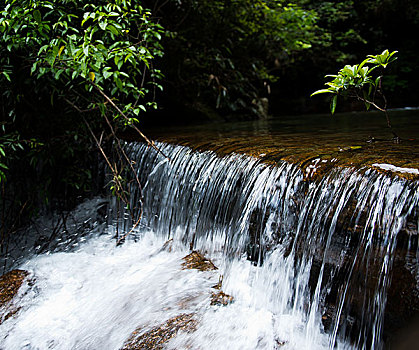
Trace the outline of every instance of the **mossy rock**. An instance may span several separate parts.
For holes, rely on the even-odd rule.
[[[193,318],[193,314],[182,314],[172,318],[160,325],[144,333],[141,333],[141,328],[137,329],[131,334],[130,338],[126,341],[121,350],[158,350],[163,349],[166,343],[171,339],[176,336],[179,331],[190,332],[195,331],[197,323]]]

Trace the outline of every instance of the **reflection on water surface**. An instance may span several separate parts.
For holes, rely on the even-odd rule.
[[[385,115],[376,112],[339,114],[334,116],[329,114],[319,115],[282,116],[266,120],[250,122],[223,123],[149,130],[148,134],[156,140],[188,146],[197,150],[211,150],[223,155],[234,153],[242,153],[258,157],[267,162],[272,163],[284,160],[300,164],[304,167],[323,161],[333,161],[334,165],[347,165],[359,167],[365,165],[370,166],[375,163],[384,164],[390,164],[395,167],[419,169],[419,110],[391,111],[390,116],[394,129],[401,139],[401,143],[396,144],[392,139],[393,135],[386,125]],[[415,177],[414,174],[400,173],[404,176]]]

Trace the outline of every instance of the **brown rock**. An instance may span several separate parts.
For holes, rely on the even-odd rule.
[[[211,287],[215,289],[221,290],[223,281],[223,275],[220,275],[219,278],[219,280],[217,284],[213,286]]]
[[[180,330],[187,332],[193,332],[196,328],[197,323],[193,318],[193,314],[182,314],[170,319],[163,324],[156,327],[144,333],[141,333],[141,328],[134,331],[126,342],[121,350],[158,350],[163,349],[165,344],[172,338],[175,337]]]
[[[229,295],[224,293],[223,291],[219,291],[218,293],[212,293],[211,297],[211,301],[210,305],[220,305],[227,306],[227,305],[232,303],[234,299],[233,297]]]
[[[217,270],[217,268],[210,260],[206,258],[200,253],[196,251],[194,251],[182,259],[185,261],[182,265],[184,269],[197,269],[201,271],[204,271]]]
[[[21,270],[13,270],[1,276],[0,277],[0,324],[15,314],[20,309],[13,305],[13,299],[17,294],[24,281],[29,274],[27,271]]]

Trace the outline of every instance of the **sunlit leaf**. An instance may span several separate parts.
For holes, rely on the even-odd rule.
[[[63,47],[62,45],[58,51],[58,55],[60,58],[62,51],[63,53],[63,51],[65,47],[64,44]]]
[[[336,107],[337,103],[337,95],[336,95],[332,98],[330,107],[331,111],[332,116],[335,112]]]
[[[11,79],[9,74],[5,71],[1,72],[6,78],[10,83],[11,81]]]
[[[311,94],[311,96],[312,96],[324,93],[332,93],[334,92],[329,89],[321,89],[319,90],[318,90]]]

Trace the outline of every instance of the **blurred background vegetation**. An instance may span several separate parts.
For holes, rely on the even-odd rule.
[[[260,117],[260,98],[269,98],[269,113],[273,115],[320,112],[326,111],[324,100],[309,98],[311,92],[317,89],[325,74],[337,71],[343,64],[355,64],[369,54],[377,54],[386,49],[399,51],[399,60],[386,77],[387,95],[391,103],[390,108],[417,105],[419,73],[417,69],[419,61],[417,32],[419,28],[419,4],[415,1],[382,0],[366,1],[321,1],[301,0],[290,3],[286,1],[261,1],[239,0],[211,1],[161,1],[146,2],[168,33],[163,42],[165,54],[160,64],[165,77],[163,93],[160,97],[160,107],[167,110],[167,115],[175,123],[200,119],[221,118],[225,120]]]

